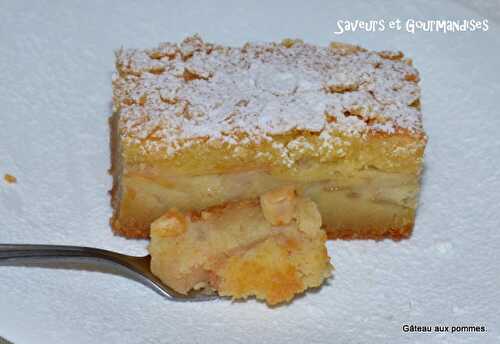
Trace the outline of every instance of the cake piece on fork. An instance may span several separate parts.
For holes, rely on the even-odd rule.
[[[180,293],[186,293],[193,289],[204,289],[210,291],[217,291],[219,295],[232,297],[236,299],[255,296],[271,305],[290,301],[295,295],[309,288],[319,286],[330,276],[332,268],[325,245],[326,235],[321,228],[321,217],[314,203],[307,199],[296,197],[294,188],[286,187],[268,193],[255,200],[237,201],[198,212],[181,213],[177,210],[170,210],[151,224],[151,242],[149,248],[151,256],[151,269],[162,281]]]
[[[409,235],[414,224],[426,136],[423,129],[420,102],[419,74],[410,61],[398,52],[374,52],[355,46],[337,43],[324,47],[304,43],[299,40],[285,40],[281,43],[246,44],[241,47],[229,47],[204,42],[199,36],[192,36],[179,43],[164,43],[153,49],[117,51],[117,72],[113,80],[112,146],[114,186],[112,191],[113,217],[111,221],[114,232],[129,237],[148,237],[151,222],[173,207],[181,211],[196,211],[229,202],[256,198],[266,192],[285,185],[295,185],[299,194],[311,199],[318,205],[327,234],[333,238],[403,238]]]

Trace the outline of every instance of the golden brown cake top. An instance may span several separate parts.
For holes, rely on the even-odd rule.
[[[120,114],[119,133],[125,145],[139,147],[139,155],[154,155],[168,159],[196,144],[232,146],[267,143],[282,155],[285,164],[293,164],[293,160],[287,161],[289,150],[307,150],[308,140],[272,141],[279,136],[306,133],[315,137],[315,142],[326,148],[336,146],[342,138],[352,136],[361,137],[369,133],[423,135],[419,102],[418,71],[398,52],[371,52],[359,47],[337,43],[324,47],[304,43],[298,40],[285,40],[281,43],[248,43],[239,48],[222,46],[204,42],[197,35],[186,38],[181,44],[163,43],[157,48],[146,50],[129,49],[117,51],[117,74],[114,78],[114,111]]]

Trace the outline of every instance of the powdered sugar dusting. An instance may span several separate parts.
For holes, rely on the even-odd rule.
[[[376,53],[354,46],[336,43],[329,47],[321,47],[290,40],[278,43],[247,44],[240,48],[225,47],[203,42],[199,36],[185,38],[181,44],[163,43],[157,49],[141,50],[120,50],[117,54],[117,73],[114,78],[114,108],[120,115],[120,133],[126,142],[141,143],[147,151],[163,150],[167,156],[172,156],[181,149],[186,148],[196,140],[218,141],[228,144],[240,144],[242,139],[249,143],[271,140],[273,136],[299,130],[317,134],[325,145],[338,147],[339,134],[346,136],[364,135],[371,130],[391,134],[401,129],[413,132],[422,132],[421,115],[418,106],[420,91],[418,84],[418,73],[400,53]],[[307,150],[307,143],[297,141],[282,147],[276,142],[273,147],[283,152],[283,160],[289,159],[287,149],[301,145]]]

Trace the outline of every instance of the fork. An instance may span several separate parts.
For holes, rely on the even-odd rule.
[[[111,251],[88,247],[73,246],[49,245],[8,244],[0,244],[0,265],[5,265],[4,262],[18,262],[29,261],[44,262],[56,260],[64,262],[69,262],[82,261],[91,262],[97,266],[111,266],[121,271],[131,278],[140,282],[166,298],[177,301],[204,301],[216,299],[218,296],[205,294],[200,291],[195,291],[185,295],[177,292],[164,283],[151,272],[150,266],[151,258],[149,255],[141,257],[126,255]]]

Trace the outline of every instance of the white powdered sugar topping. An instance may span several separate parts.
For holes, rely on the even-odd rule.
[[[272,141],[274,135],[286,134],[298,130],[316,134],[333,144],[338,135],[363,135],[371,130],[391,134],[399,130],[414,132],[422,131],[419,101],[418,73],[401,54],[376,53],[357,47],[338,43],[326,48],[289,40],[280,43],[247,44],[240,48],[223,47],[203,42],[197,35],[186,39],[180,44],[164,43],[154,50],[120,50],[117,54],[117,73],[114,79],[114,105],[120,116],[120,129],[122,136],[131,142],[141,142],[149,149],[165,149],[166,155],[172,155],[180,149],[189,146],[194,139],[217,140],[230,144],[249,142]],[[302,144],[293,140],[293,145]]]

